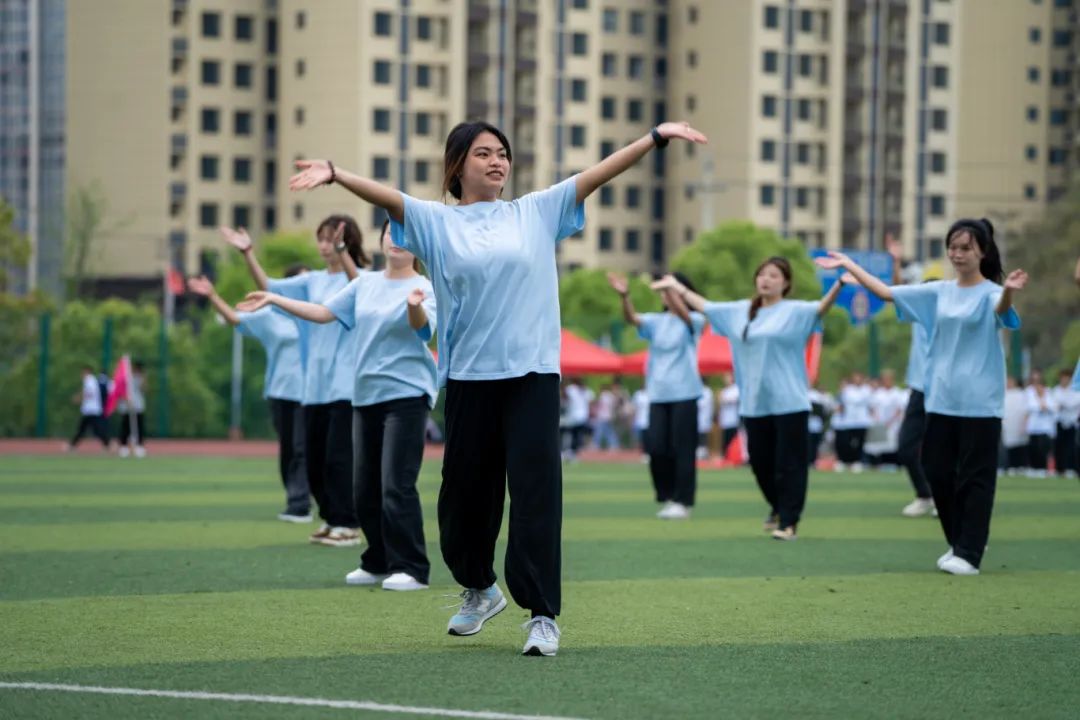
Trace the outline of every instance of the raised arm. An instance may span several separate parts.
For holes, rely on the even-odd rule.
[[[329,160],[300,160],[295,163],[299,171],[289,179],[289,188],[293,191],[309,190],[324,185],[337,184],[369,203],[385,209],[393,220],[403,223],[404,217],[404,200],[400,191],[334,166]]]
[[[1011,309],[1013,300],[1012,296],[1015,291],[1023,290],[1028,280],[1028,275],[1022,270],[1018,269],[1011,272],[1005,280],[1001,296],[995,310],[996,314],[1003,314],[1007,312]]]
[[[640,326],[641,320],[634,308],[632,301],[629,296],[628,283],[625,277],[609,271],[607,276],[609,284],[621,296],[621,306],[624,318],[626,322],[636,327]]]
[[[242,302],[237,305],[237,309],[247,312],[253,312],[270,304],[275,305],[290,314],[302,319],[323,324],[332,322],[336,319],[330,309],[323,305],[289,298],[274,293],[263,291],[256,291],[248,294]]]
[[[188,278],[187,283],[188,290],[197,295],[207,298],[221,317],[233,326],[239,325],[240,319],[234,310],[218,295],[212,282],[204,276]]]
[[[673,275],[669,274],[651,284],[651,288],[656,291],[667,291],[674,295],[688,308],[699,312],[703,312],[707,301],[704,297],[692,291],[680,282]]]
[[[663,294],[665,304],[671,311],[692,329],[693,325],[689,309],[681,294],[674,290],[666,290]]]
[[[420,288],[414,288],[407,298],[407,312],[409,325],[414,330],[419,330],[428,324],[428,318],[425,310],[422,304],[425,297],[424,291]]]
[[[257,286],[260,290],[266,290],[268,286],[268,278],[258,261],[253,250],[253,242],[244,228],[233,229],[222,225],[219,229],[226,242],[241,252],[251,275]]]
[[[581,203],[598,188],[625,171],[655,147],[664,147],[671,139],[679,139],[702,144],[707,143],[707,138],[685,122],[667,122],[659,125],[648,134],[606,157],[597,164],[578,174],[576,181],[576,202]]]
[[[340,222],[336,228],[332,240],[332,245],[342,265],[347,277],[350,281],[354,279],[358,276],[358,268],[350,253],[347,246],[344,241],[345,222]]]
[[[890,302],[894,299],[890,287],[879,279],[868,272],[844,254],[836,251],[830,251],[827,258],[816,258],[815,263],[819,266],[826,269],[833,269],[842,268],[851,274],[856,281],[881,300]]]
[[[844,284],[855,283],[855,278],[849,273],[844,273],[839,280],[835,282],[819,303],[817,315],[820,319],[825,316],[834,304]]]
[[[893,260],[892,285],[898,285],[902,284],[902,247],[900,242],[891,233],[887,233],[885,237],[885,242],[886,250]]]

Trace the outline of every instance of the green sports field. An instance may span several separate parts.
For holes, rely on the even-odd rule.
[[[703,471],[695,517],[684,523],[656,521],[645,468],[637,465],[573,465],[566,470],[562,644],[558,658],[519,657],[526,613],[512,606],[471,639],[444,634],[454,587],[439,555],[434,510],[439,464],[427,463],[422,482],[433,574],[431,591],[402,594],[343,586],[343,575],[357,565],[358,549],[315,547],[304,541],[312,528],[276,522],[282,499],[272,460],[188,458],[0,457],[0,681],[360,701],[383,704],[379,708],[282,705],[263,701],[94,694],[0,686],[0,717],[112,718],[427,717],[419,709],[583,718],[924,717],[1076,718],[1080,700],[1080,484],[1073,480],[1003,478],[982,577],[957,579],[935,571],[934,561],[945,549],[935,519],[903,519],[898,511],[911,498],[902,474],[812,475],[808,509],[796,543],[775,543],[760,532],[763,506],[748,471]]]

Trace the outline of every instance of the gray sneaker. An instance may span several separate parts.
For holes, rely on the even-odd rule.
[[[451,618],[448,625],[448,635],[465,636],[476,634],[482,629],[484,622],[502,611],[507,605],[505,597],[497,585],[494,584],[488,588],[480,590],[474,589],[466,589],[461,593],[462,601],[460,609]]]
[[[560,630],[553,619],[545,616],[537,616],[526,622],[522,627],[530,632],[523,649],[523,655],[530,656],[555,656],[559,648]]]

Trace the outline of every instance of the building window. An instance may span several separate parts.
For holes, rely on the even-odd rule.
[[[203,108],[201,112],[200,127],[202,132],[207,133],[217,133],[220,129],[220,111],[216,108]]]
[[[652,202],[651,215],[653,220],[658,222],[664,220],[664,213],[665,195],[663,187],[655,187],[652,193]]]
[[[248,63],[237,63],[234,67],[234,84],[236,88],[245,89],[250,89],[253,84],[253,74],[254,70],[252,65]]]
[[[202,36],[208,38],[216,38],[220,37],[220,31],[221,17],[220,13],[214,12],[203,12],[201,16],[201,24]]]
[[[571,51],[574,56],[586,56],[588,53],[588,36],[584,33],[573,33],[571,36]]]
[[[1041,42],[1041,29],[1033,27],[1029,29],[1029,41],[1033,44],[1037,44]]]
[[[427,161],[421,160],[417,160],[414,164],[414,180],[418,183],[427,183],[429,180],[429,166]]]
[[[760,187],[760,203],[762,206],[769,207],[773,206],[775,202],[775,186],[770,184],[765,184]]]
[[[374,179],[384,180],[390,178],[390,158],[383,156],[377,156],[373,158],[372,165],[372,175]]]
[[[655,39],[655,43],[658,48],[666,48],[668,40],[668,22],[666,14],[658,14],[656,18],[655,30],[654,35]]]
[[[300,58],[295,61],[294,71],[296,77],[303,77],[306,73],[306,60]]]
[[[1026,117],[1029,122],[1037,122],[1039,117],[1038,107],[1034,106],[1028,106],[1026,110]]]
[[[609,228],[600,228],[598,235],[598,247],[600,251],[611,251],[613,248],[613,231]]]
[[[617,56],[613,53],[604,53],[601,58],[602,66],[602,75],[606,77],[615,77],[617,73]]]
[[[604,8],[602,15],[602,26],[605,33],[614,33],[618,31],[618,10],[614,8]]]
[[[779,28],[780,23],[779,19],[780,17],[779,8],[775,6],[766,6],[764,9],[764,26],[767,28],[774,29]]]
[[[266,100],[272,102],[276,101],[277,97],[277,67],[272,65],[266,68],[266,83],[265,92]]]
[[[1025,158],[1029,161],[1036,161],[1038,156],[1038,152],[1035,145],[1027,145],[1025,148]]]
[[[586,129],[584,125],[570,125],[570,146],[578,148],[586,147]]]
[[[588,0],[573,0],[573,9],[579,9],[584,10],[588,9]]]
[[[763,72],[771,74],[778,72],[778,55],[777,51],[767,50],[763,52],[762,59],[762,66]]]
[[[388,12],[376,12],[374,15],[374,35],[381,37],[387,37],[392,35],[392,15]]]
[[[270,232],[276,229],[276,208],[273,206],[265,206],[264,211],[263,228],[265,232]]]
[[[945,214],[945,199],[943,195],[930,195],[928,198],[928,202],[929,206],[928,211],[929,215],[933,217],[943,217]]]
[[[698,18],[698,10],[696,6],[689,6],[687,15],[688,23],[692,25],[697,23]]]
[[[416,35],[417,39],[427,41],[432,39],[432,21],[430,17],[424,16],[418,16],[416,24]]]
[[[570,81],[570,96],[572,101],[577,102],[583,102],[587,101],[587,83],[585,79],[575,78]]]
[[[777,99],[775,96],[767,95],[762,97],[762,117],[776,117],[777,111]]]
[[[933,42],[938,45],[945,46],[949,45],[950,39],[950,26],[946,23],[935,23],[933,27]]]
[[[268,55],[273,55],[277,54],[278,26],[276,19],[268,19],[266,23],[265,46],[265,50]]]
[[[813,11],[804,9],[800,11],[799,20],[799,26],[801,32],[810,33],[813,31]]]
[[[251,111],[236,111],[234,115],[234,134],[237,136],[248,136],[252,134],[253,119]]]
[[[237,41],[250,41],[254,39],[254,17],[247,15],[236,15],[234,23],[234,36]]]
[[[760,157],[761,161],[768,162],[776,161],[776,143],[772,140],[762,140],[760,148]]]
[[[1033,66],[1028,68],[1027,73],[1027,77],[1029,82],[1034,83],[1038,83],[1040,78],[1040,71],[1038,67]]]
[[[304,214],[304,208],[302,203],[296,202],[293,206],[293,215],[294,221],[298,222],[303,220]]]
[[[431,132],[431,118],[430,113],[424,112],[419,112],[415,114],[414,123],[414,131],[417,136],[428,136]]]
[[[214,155],[202,155],[200,158],[200,179],[210,181],[217,180],[219,176],[219,158]]]
[[[809,121],[811,119],[812,107],[811,100],[803,98],[798,100],[796,104],[797,112],[797,116],[799,120]]]
[[[232,227],[237,228],[246,228],[250,227],[251,213],[251,207],[248,205],[234,205],[232,215]]]
[[[1050,165],[1063,165],[1067,163],[1068,155],[1068,150],[1065,148],[1053,148],[1049,150],[1048,157],[1048,161]]]
[[[810,77],[813,73],[813,57],[808,54],[802,54],[798,56],[799,71],[799,75],[803,77]]]
[[[697,53],[693,50],[689,50],[687,53],[687,66],[694,69],[697,65]]]
[[[206,228],[215,228],[219,225],[218,218],[218,206],[214,203],[200,203],[199,209],[200,226]]]
[[[607,120],[614,120],[616,117],[616,101],[614,97],[606,96],[601,98],[601,118]]]
[[[1053,43],[1054,47],[1069,47],[1072,43],[1072,32],[1067,30],[1056,30],[1053,34]]]
[[[391,83],[391,62],[383,60],[376,60],[373,65],[373,79],[375,84],[386,85]]]
[[[1072,79],[1072,73],[1068,70],[1056,69],[1051,72],[1051,84],[1056,87],[1067,87],[1071,85]]]
[[[1050,125],[1055,126],[1067,125],[1069,114],[1067,109],[1055,108],[1057,109],[1051,109],[1049,113],[1049,121]]]
[[[235,157],[233,160],[233,181],[239,183],[249,183],[252,179],[252,160],[247,157]]]
[[[203,85],[212,86],[220,85],[220,62],[212,60],[203,60],[201,63],[200,80]]]
[[[932,129],[936,131],[947,131],[947,111],[943,109],[934,109],[930,111],[930,124]]]
[[[932,86],[939,88],[948,88],[949,69],[945,66],[934,66],[932,70]]]
[[[1037,199],[1037,187],[1033,184],[1024,184],[1024,198],[1028,200],[1033,200]]]
[[[946,170],[946,157],[944,153],[940,152],[931,152],[929,155],[929,167],[931,173],[940,174],[944,173]]]
[[[296,29],[304,29],[306,26],[306,15],[304,11],[298,11],[295,15],[294,23]]]
[[[630,99],[627,103],[627,120],[633,122],[642,122],[644,115],[644,107],[643,102],[639,99]]]
[[[606,184],[600,187],[599,196],[599,203],[601,207],[610,207],[614,205],[614,189],[610,184]]]
[[[796,163],[800,165],[808,165],[810,161],[810,144],[801,142],[796,144]]]
[[[686,95],[686,106],[687,112],[694,112],[696,109],[696,96],[692,95]]]
[[[807,208],[809,204],[809,193],[807,187],[797,187],[795,190],[795,203],[796,207],[803,209]]]
[[[655,231],[652,233],[651,246],[651,259],[654,264],[658,266],[663,264],[664,258],[664,237],[662,231]]]
[[[636,208],[640,207],[640,187],[632,185],[625,188],[625,206],[628,208]]]
[[[640,249],[640,231],[636,229],[626,229],[624,236],[624,249],[628,252],[638,252]]]
[[[600,145],[600,160],[602,160],[615,152],[615,142],[608,140],[603,140]],[[658,152],[653,154],[657,156],[661,156]]]
[[[627,67],[628,69],[628,77],[632,79],[642,79],[644,75],[645,62],[643,57],[638,55],[631,55],[628,59]]]
[[[644,35],[646,31],[645,28],[645,13],[638,11],[632,11],[630,14],[629,30],[631,35]]]
[[[426,64],[416,64],[416,74],[415,83],[417,88],[429,88],[431,85],[431,66]]]

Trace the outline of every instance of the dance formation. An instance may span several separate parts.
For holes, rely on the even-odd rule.
[[[524,655],[553,656],[559,648],[561,600],[562,448],[560,432],[560,323],[556,253],[560,241],[584,228],[586,198],[653,150],[675,140],[703,144],[705,137],[685,123],[664,123],[590,168],[544,190],[502,201],[514,157],[508,137],[490,123],[472,122],[456,125],[446,140],[443,189],[456,203],[423,201],[322,160],[299,160],[289,188],[297,192],[335,184],[388,213],[379,239],[386,268],[372,271],[357,223],[347,216],[328,216],[315,231],[325,269],[298,268],[286,278],[270,279],[260,267],[246,232],[223,229],[226,241],[242,253],[257,287],[235,310],[220,300],[205,277],[189,280],[191,291],[206,296],[225,319],[266,346],[268,360],[266,390],[279,436],[282,480],[287,498],[282,520],[308,521],[313,498],[323,524],[310,540],[335,547],[368,543],[357,568],[345,575],[345,583],[401,591],[426,589],[430,573],[417,485],[429,412],[445,388],[445,446],[437,508],[441,556],[462,590],[460,605],[446,626],[450,636],[473,636],[508,605],[495,570],[495,551],[509,490],[509,522],[503,577],[510,598],[529,613]],[[695,503],[698,406],[704,388],[697,366],[697,346],[706,323],[731,343],[735,375],[720,403],[729,410],[724,436],[733,437],[739,416],[746,434],[751,468],[767,507],[765,530],[776,540],[794,541],[806,502],[811,433],[819,434],[803,353],[807,340],[846,282],[858,282],[883,300],[894,302],[900,317],[915,327],[907,381],[913,390],[901,431],[899,460],[909,471],[919,502],[935,504],[948,548],[937,564],[954,575],[976,574],[986,545],[993,501],[1006,369],[996,330],[1020,325],[1011,301],[1028,279],[1019,269],[1004,277],[990,222],[962,220],[949,229],[946,248],[957,279],[912,286],[886,285],[836,251],[817,263],[846,272],[820,301],[791,301],[792,267],[784,257],[770,257],[754,271],[754,297],[734,302],[710,302],[680,273],[665,276],[651,285],[663,301],[663,312],[637,313],[624,278],[612,273],[609,284],[621,296],[623,316],[650,345],[644,392],[634,396],[660,519],[688,519]],[[427,346],[437,336],[437,364]],[[844,403],[862,402],[854,393]]]

